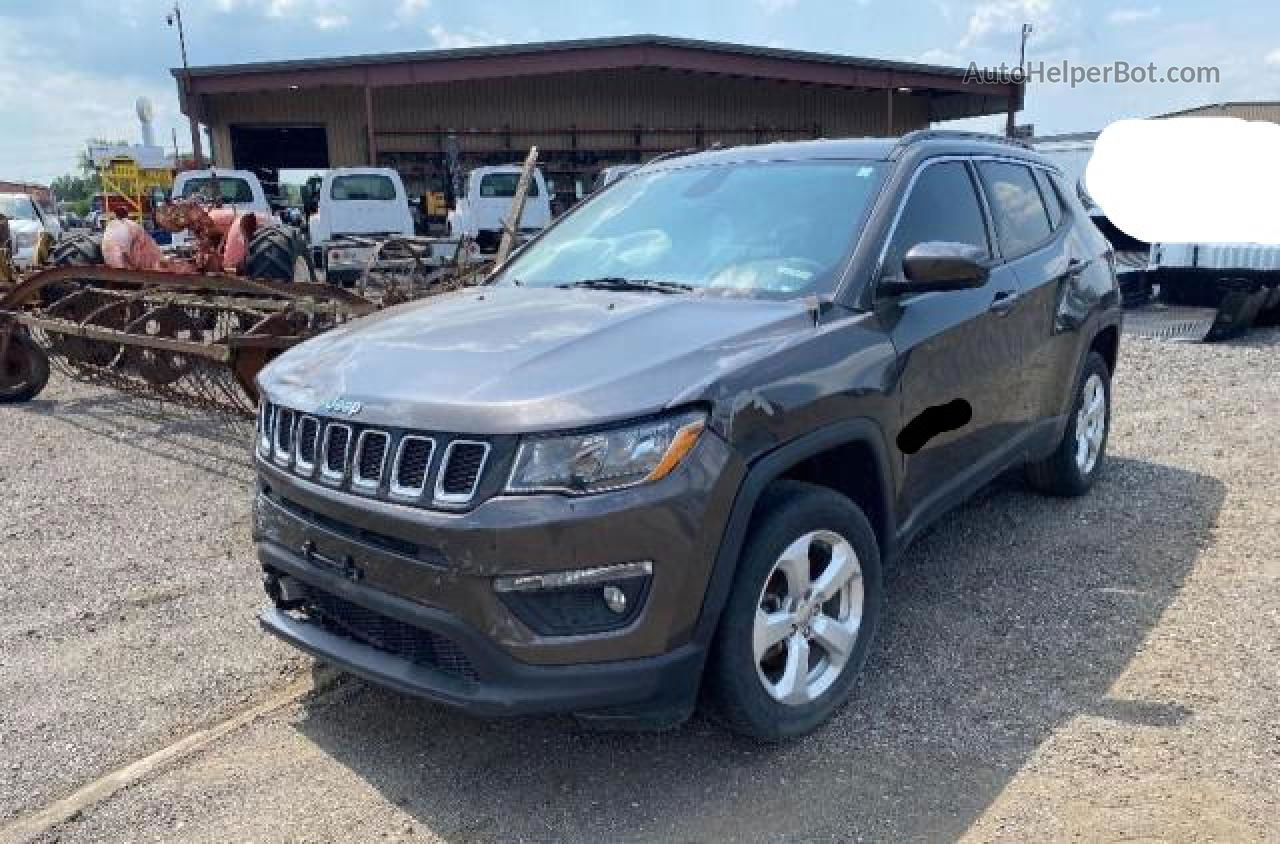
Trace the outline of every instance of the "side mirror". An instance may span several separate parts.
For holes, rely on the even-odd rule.
[[[989,272],[985,250],[968,244],[937,241],[915,244],[903,258],[903,278],[883,278],[878,289],[890,295],[925,292],[950,291],[979,288],[987,281]]]

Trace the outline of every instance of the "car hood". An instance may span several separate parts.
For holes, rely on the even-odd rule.
[[[461,433],[498,434],[573,428],[638,416],[698,398],[717,378],[814,325],[805,304],[676,294],[486,287],[396,307],[324,334],[287,351],[260,374],[259,381],[268,400],[306,411],[333,415],[323,407],[338,398],[358,408],[357,422]]]

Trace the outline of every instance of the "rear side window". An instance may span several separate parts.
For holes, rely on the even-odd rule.
[[[216,178],[216,188],[214,178],[193,178],[185,182],[182,189],[181,196],[185,198],[194,196],[198,194],[210,198],[220,198],[222,202],[237,203],[249,203],[253,201],[253,193],[250,185],[245,179],[237,178]]]
[[[1055,232],[1061,225],[1065,214],[1061,197],[1048,173],[1042,169],[1036,168],[1034,173],[1047,209],[1052,227]]]
[[[377,174],[356,174],[338,176],[333,181],[330,194],[332,199],[352,201],[375,200],[383,201],[396,199],[396,190],[393,182],[388,176]]]
[[[927,166],[917,177],[901,213],[882,266],[882,276],[897,277],[902,276],[902,262],[907,252],[915,245],[931,241],[962,243],[977,247],[989,256],[990,252],[983,214],[967,167],[962,161],[947,161]]]
[[[1030,252],[1046,240],[1052,232],[1049,216],[1030,168],[1022,165],[992,161],[982,161],[977,164],[989,200],[997,234],[1003,255],[1006,260],[1017,258]]]
[[[478,192],[482,198],[510,198],[514,197],[520,174],[516,173],[493,173],[482,176]],[[527,196],[534,197],[539,195],[537,178],[531,178]]]

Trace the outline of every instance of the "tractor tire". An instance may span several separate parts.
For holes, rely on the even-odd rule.
[[[314,269],[306,245],[296,230],[282,226],[268,226],[257,231],[250,241],[245,262],[245,275],[254,278],[279,281],[315,281]]]
[[[63,238],[56,243],[52,249],[51,254],[52,263],[57,266],[75,265],[75,266],[98,265],[103,263],[101,236],[80,233]]]
[[[19,329],[11,337],[4,357],[0,362],[0,404],[20,403],[32,400],[44,389],[50,377],[50,363],[47,353],[23,330]]]
[[[92,266],[105,264],[102,249],[102,235],[79,233],[61,238],[53,247],[50,253],[51,262],[56,266]],[[46,307],[78,290],[82,287],[73,281],[69,283],[49,285],[41,289],[40,294],[41,300]]]

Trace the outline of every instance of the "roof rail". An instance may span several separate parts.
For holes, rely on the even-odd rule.
[[[969,140],[1004,144],[1034,151],[1034,146],[1024,140],[987,133],[959,130],[923,129],[910,132],[900,138],[891,155],[895,155],[909,145],[929,140]]]

